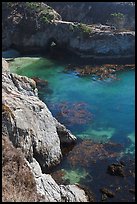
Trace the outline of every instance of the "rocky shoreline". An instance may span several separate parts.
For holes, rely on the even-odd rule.
[[[14,48],[20,51],[25,53],[25,49],[28,53],[35,52],[48,53],[52,48],[53,42],[57,49],[65,49],[81,57],[92,58],[90,57],[101,58],[105,58],[109,56],[113,58],[116,57],[116,58],[123,57],[127,58],[130,56],[135,57],[134,43],[135,45],[135,31],[126,31],[112,30],[110,26],[103,25],[105,26],[103,28],[96,25],[88,25],[75,22],[71,22],[63,21],[61,17],[54,9],[50,8],[45,4],[33,4],[33,12],[31,12],[30,5],[22,3],[13,3],[10,8],[9,4],[4,2],[3,5],[3,21],[2,32],[3,36],[2,41],[4,51],[5,50],[10,48]],[[52,18],[49,18],[45,23],[45,17],[47,20],[47,9],[52,13]],[[43,15],[40,19],[39,15],[39,10],[42,9]],[[16,9],[16,12],[11,12]],[[26,25],[26,18],[28,23]]]
[[[28,166],[30,167],[33,174],[36,185],[37,191],[39,194],[44,196],[43,200],[51,202],[53,201],[64,202],[64,200],[68,202],[76,201],[80,202],[87,202],[88,198],[83,191],[79,187],[74,185],[63,186],[58,186],[55,182],[50,175],[43,174],[40,166],[43,166],[47,168],[55,165],[59,163],[62,157],[62,151],[60,148],[61,144],[70,144],[76,142],[76,137],[68,130],[54,118],[43,102],[38,99],[37,94],[37,90],[35,82],[31,79],[14,74],[10,74],[8,70],[7,71],[8,65],[3,58],[2,63],[3,68],[2,79],[2,136],[6,135],[15,147],[20,149],[23,153],[24,157],[24,161],[26,161]],[[70,192],[73,191],[73,194]]]
[[[57,180],[50,174],[43,172],[43,168],[48,172],[62,161],[63,157],[71,146],[75,147],[78,155],[79,149],[77,145],[77,138],[62,124],[57,121],[52,115],[45,104],[38,97],[38,87],[39,79],[30,79],[26,77],[11,73],[10,72],[8,63],[2,57],[2,137],[3,153],[2,162],[3,166],[2,170],[3,176],[3,201],[15,201],[55,202],[95,202],[94,194],[88,191],[84,186],[76,184],[59,184]],[[10,49],[14,49],[22,54],[29,53],[30,55],[34,53],[41,53],[45,55],[48,53],[55,56],[60,51],[65,51],[79,57],[83,60],[102,59],[127,59],[135,56],[135,37],[134,24],[122,31],[110,25],[98,25],[97,22],[93,23],[86,20],[87,24],[84,16],[82,23],[66,20],[62,20],[62,16],[54,9],[44,2],[2,2],[2,47],[3,51]],[[111,73],[107,73],[105,69],[100,69],[96,70],[90,67],[79,68],[75,67],[76,72],[81,75],[100,73],[99,75],[103,78],[112,73],[110,66],[107,71]],[[109,172],[114,175],[121,174],[123,177],[123,167],[112,163],[108,168]],[[103,195],[102,201],[109,197],[115,197],[112,191],[103,186],[100,191]],[[99,149],[97,154],[103,153],[106,157],[108,152],[105,151],[104,146],[93,145],[91,152],[94,157],[96,154],[95,149]],[[89,159],[87,144],[86,141],[79,145],[84,148],[86,157]],[[78,161],[75,155],[71,155],[72,151],[69,156],[70,162],[75,165]],[[130,25],[132,20],[126,19]],[[70,66],[66,71],[73,70]],[[126,5],[132,10],[132,5]],[[134,187],[129,191],[134,193]],[[91,158],[90,162],[94,163]],[[86,165],[90,164],[87,161]]]

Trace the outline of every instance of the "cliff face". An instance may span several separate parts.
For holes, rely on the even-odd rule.
[[[15,74],[10,74],[7,68],[7,64],[3,58],[2,89],[2,122],[3,158],[2,162],[3,166],[3,201],[18,201],[23,202],[34,201],[57,202],[88,202],[88,197],[82,189],[75,185],[58,185],[49,174],[43,174],[40,165],[48,168],[59,163],[62,156],[61,144],[66,144],[75,143],[76,137],[70,133],[67,129],[54,118],[46,106],[37,96],[37,89],[34,81],[26,77],[19,76]],[[6,186],[9,185],[9,188]]]
[[[46,202],[88,202],[88,197],[85,193],[84,190],[80,189],[77,185],[58,185],[51,176],[52,175],[47,174],[43,174],[40,167],[38,162],[34,159],[33,160],[30,164],[29,162],[28,165],[32,171],[33,174],[36,182],[37,192],[38,194],[42,195],[45,199]]]
[[[7,61],[4,60],[6,59],[2,58],[2,71],[5,72],[9,72],[9,65]]]
[[[60,47],[70,51],[82,57],[109,57],[125,57],[134,56],[135,33],[134,31],[122,32],[115,30],[113,30],[111,26],[105,26],[89,25],[77,23],[63,21],[58,17],[58,15],[48,21],[43,20],[43,17],[39,18],[39,12],[34,7],[33,11],[29,8],[26,9],[26,4],[17,5],[13,5],[11,9],[6,5],[4,3],[3,20],[3,49],[8,49],[9,47],[13,47],[23,52],[23,51],[27,50],[28,52],[37,51],[44,52],[49,51],[52,46],[53,41],[57,47]],[[44,3],[44,10],[47,10],[48,7]],[[55,12],[54,10],[51,10],[51,14]]]
[[[4,187],[3,189],[4,201],[18,201],[13,196],[15,193],[22,192],[20,201],[29,201],[29,196],[32,196],[30,201],[43,201],[50,202],[54,201],[61,202],[88,202],[88,198],[84,191],[75,185],[70,185],[66,186],[57,184],[50,175],[43,174],[40,166],[48,168],[53,166],[59,163],[62,157],[62,151],[61,146],[64,144],[70,144],[76,142],[76,137],[53,117],[45,104],[39,100],[35,82],[31,79],[13,74],[9,72],[7,63],[2,59],[2,126],[3,152],[3,179]],[[66,21],[62,21],[62,17],[53,9],[44,3],[28,2],[3,2],[2,7],[2,42],[3,50],[11,48],[15,48],[24,53],[27,49],[28,52],[37,51],[43,52],[48,51],[52,47],[53,43],[58,47],[66,49],[82,57],[121,57],[134,56],[135,32],[131,31],[125,32],[119,32],[114,30],[108,26],[85,25],[98,22],[105,23],[105,15],[102,21],[97,17],[89,19],[89,12],[94,8],[98,15],[100,11],[95,5],[91,7],[90,3],[85,4],[69,3],[67,8],[63,2],[64,7],[56,7],[58,11],[62,10],[61,14]],[[10,180],[9,193],[8,190],[8,181],[11,174],[11,166],[13,167],[12,175],[15,175]],[[22,181],[24,190],[15,185],[19,182],[22,187]],[[87,24],[69,22],[67,20],[82,22]],[[127,11],[132,13],[132,4],[129,10]],[[10,194],[11,197],[6,200],[6,196]],[[69,17],[70,8],[72,12]],[[130,28],[134,28],[134,23]],[[25,175],[29,175],[30,180]],[[30,187],[31,191],[27,192]],[[78,18],[78,13],[80,13]]]
[[[40,166],[38,162],[33,158],[32,162],[29,163],[25,158],[20,148],[15,148],[12,143],[9,139],[8,136],[3,133],[2,138],[2,194],[2,201],[5,202],[88,202],[88,197],[82,189],[76,185],[68,185],[66,186],[62,185],[58,185],[49,174],[43,174]]]
[[[135,30],[135,6],[134,2],[47,2],[48,6],[49,5],[57,11],[61,16],[64,22],[65,21],[72,21],[81,22],[87,24],[95,24],[97,23],[106,24],[110,18],[111,14],[116,13],[123,13],[125,16],[125,20],[123,24],[123,28],[129,29],[131,30]]]
[[[41,165],[46,166],[51,166],[60,162],[62,155],[60,147],[59,130],[62,130],[61,141],[68,143],[75,141],[76,139],[66,128],[55,120],[45,104],[37,98],[37,90],[34,81],[25,77],[20,76],[13,74],[2,73],[2,84],[3,116],[3,131],[8,135],[13,143],[17,147],[21,147],[27,158],[31,161],[34,155],[37,158]]]
[[[3,133],[2,136],[2,201],[5,202],[88,202],[88,197],[82,189],[76,185],[68,185],[66,186],[62,185],[58,185],[54,180],[49,174],[43,174],[40,167],[39,163],[33,158],[32,162],[29,163],[25,158],[20,148],[15,148],[10,140],[8,136]]]
[[[61,20],[60,16],[55,10],[41,2],[38,3],[34,2],[3,2],[2,5],[2,37],[3,49],[6,49],[13,44],[14,46],[14,36],[16,39],[18,44],[23,37],[25,38],[33,34],[34,34],[40,30],[44,30],[47,25],[51,23],[51,20]]]
[[[9,139],[7,135],[2,134],[2,201],[5,202],[31,202],[43,200],[41,195],[37,193],[36,183],[30,168],[29,167],[25,159],[23,154],[20,149],[16,149],[13,145],[11,141]]]

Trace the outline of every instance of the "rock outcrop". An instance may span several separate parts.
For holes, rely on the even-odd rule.
[[[106,24],[110,18],[112,13],[121,13],[125,15],[125,19],[124,21],[123,28],[133,30],[135,30],[135,3],[133,2],[61,2],[63,3],[57,2],[47,2],[48,6],[49,5],[57,11],[61,16],[63,21],[72,21],[79,22],[87,24],[98,24],[96,23]]]
[[[37,96],[37,90],[35,82],[32,79],[14,74],[9,74],[8,65],[4,59],[3,60],[2,87],[2,127],[3,149],[3,189],[3,201],[29,201],[56,202],[88,202],[89,199],[83,189],[76,185],[58,185],[51,176],[50,174],[43,174],[40,165],[43,166],[50,167],[60,162],[62,155],[60,144],[69,144],[75,142],[76,138],[66,127],[58,122],[52,115],[46,106]],[[8,165],[8,160],[11,165],[16,167],[17,169],[14,168],[13,171],[16,176],[17,183],[19,182],[22,187],[14,185],[15,179],[10,173]],[[11,178],[10,191],[8,194],[6,186],[8,178]],[[33,185],[33,190],[27,190],[27,185]],[[25,168],[29,178],[28,182],[26,179]],[[22,170],[22,178],[18,178],[21,173]],[[8,157],[10,153],[11,159]],[[25,185],[25,189],[23,189],[23,185]],[[24,197],[26,193],[28,197]],[[17,199],[17,194],[20,196]]]
[[[9,139],[7,135],[2,134],[2,201],[5,202],[38,202],[42,200],[42,196],[41,195],[37,193],[36,183],[32,172],[25,159],[23,154],[19,148],[15,148],[12,143]]]
[[[68,185],[66,186],[62,185],[58,185],[49,174],[43,174],[40,167],[38,162],[34,159],[33,160],[31,163],[28,163],[28,167],[29,165],[33,173],[36,183],[37,189],[37,193],[43,196],[47,202],[88,202],[88,197],[85,193],[84,190],[80,189],[77,185]]]
[[[12,143],[9,139],[8,136],[3,134],[2,137],[2,175],[3,173],[2,182],[2,201],[5,202],[88,202],[89,199],[85,192],[76,185],[68,185],[66,186],[62,185],[58,185],[49,174],[43,174],[40,166],[38,162],[33,158],[32,162],[30,163],[25,159],[23,154],[20,148],[15,148]]]
[[[70,143],[75,141],[76,137],[71,134],[65,127],[55,120],[45,104],[37,98],[37,89],[34,81],[33,80],[23,76],[19,76],[15,74],[3,73],[2,76],[2,98],[3,120],[3,132],[5,132],[16,147],[21,147],[23,152],[24,152],[27,159],[31,161],[33,156],[37,158],[38,162],[43,166],[49,167],[59,163],[62,156],[60,145],[60,141],[62,142]]]
[[[55,44],[57,48],[61,48],[69,51],[79,56],[88,58],[97,57],[126,57],[134,56],[135,38],[135,31],[127,31],[121,32],[114,30],[110,28],[103,30],[102,29],[92,25],[62,21],[58,16],[53,14],[54,18],[49,18],[48,22],[43,20],[46,16],[39,17],[40,14],[34,6],[33,13],[31,7],[26,9],[26,4],[17,4],[19,3],[13,4],[10,8],[8,4],[4,2],[3,7],[3,27],[2,25],[3,33],[3,49],[7,49],[13,47],[23,52],[27,51],[28,52],[41,52],[43,53],[49,51],[53,43]],[[48,8],[46,4],[44,4],[44,12],[47,12]],[[52,9],[51,9],[50,13],[54,13]],[[12,11],[16,9],[16,13]],[[41,5],[38,6],[41,8]]]
[[[9,65],[7,61],[3,58],[2,59],[2,71],[5,72],[9,72]]]

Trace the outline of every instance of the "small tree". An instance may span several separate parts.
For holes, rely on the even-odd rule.
[[[110,16],[110,20],[111,24],[112,24],[118,29],[122,29],[125,23],[125,15],[122,13],[112,13]]]

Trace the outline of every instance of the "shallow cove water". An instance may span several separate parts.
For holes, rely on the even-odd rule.
[[[94,76],[88,76],[80,77],[74,71],[67,72],[63,71],[67,64],[62,64],[58,62],[52,61],[45,58],[26,58],[17,58],[12,62],[10,63],[11,71],[12,72],[30,77],[37,77],[43,80],[47,80],[48,84],[39,88],[39,98],[46,103],[49,109],[55,117],[69,129],[71,130],[73,134],[84,141],[83,143],[80,142],[71,152],[66,155],[61,163],[53,172],[53,178],[62,175],[62,179],[63,179],[72,184],[75,183],[85,184],[88,188],[92,190],[95,195],[97,201],[101,201],[101,194],[98,189],[105,185],[115,192],[118,186],[123,189],[119,193],[117,190],[117,196],[107,200],[112,202],[119,201],[133,201],[133,194],[128,191],[127,189],[134,186],[134,179],[129,177],[128,181],[123,181],[121,177],[116,177],[106,174],[107,165],[106,164],[118,161],[122,158],[126,158],[127,164],[129,160],[134,160],[135,136],[135,87],[135,74],[134,70],[129,70],[117,72],[117,76],[118,80],[111,79],[109,78],[105,80],[99,80]],[[119,144],[117,156],[111,156],[111,158],[107,157],[109,163],[105,163],[105,159],[97,155],[92,159],[87,153],[88,151],[90,155],[90,143],[92,147],[91,140],[95,144],[104,145],[108,142],[112,144]],[[95,146],[100,149],[106,154],[106,146]],[[77,155],[79,159],[72,156],[72,153]],[[82,164],[82,158],[88,161]],[[114,151],[113,147],[109,151]],[[84,147],[87,152],[84,152]],[[125,194],[126,190],[129,192]]]

